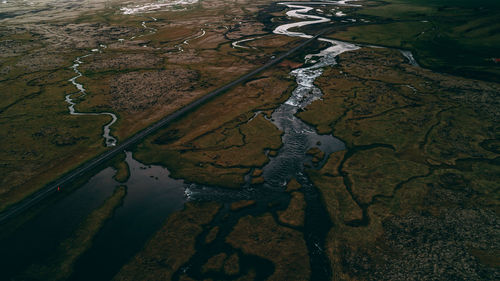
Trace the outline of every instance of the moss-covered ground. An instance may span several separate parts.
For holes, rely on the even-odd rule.
[[[256,79],[236,87],[221,97],[209,102],[188,116],[180,119],[148,139],[142,144],[138,146],[135,157],[143,163],[155,163],[164,165],[169,168],[173,176],[198,183],[235,188],[240,187],[244,182],[244,175],[248,174],[252,168],[261,167],[269,161],[266,151],[279,149],[281,145],[281,132],[259,112],[275,108],[287,98],[291,90],[292,80],[286,77],[288,68],[280,67],[264,74]]]
[[[0,211],[17,202],[106,150],[102,136],[103,126],[111,121],[109,116],[70,116],[64,96],[78,91],[68,80],[76,75],[71,68],[76,58],[85,55],[79,68],[83,75],[76,80],[87,90],[85,95],[74,96],[78,112],[114,112],[119,119],[111,128],[111,133],[120,142],[156,121],[226,83],[262,65],[272,56],[289,49],[297,39],[272,35],[261,18],[257,7],[269,1],[226,2],[219,0],[209,0],[185,10],[168,11],[143,15],[124,15],[117,12],[121,4],[112,3],[100,10],[74,12],[67,19],[62,16],[36,24],[0,23],[0,84],[2,98],[0,102],[0,137],[2,144],[0,151]],[[257,35],[261,37],[252,42],[252,49],[232,48],[231,41]],[[100,51],[92,52],[96,47]]]
[[[461,278],[488,279],[498,270],[492,265],[499,247],[491,245],[487,237],[495,236],[494,222],[498,208],[499,152],[494,144],[498,139],[498,84],[466,79],[436,73],[406,64],[403,56],[394,50],[365,48],[340,55],[338,65],[326,71],[317,83],[324,92],[323,100],[315,102],[297,115],[323,133],[330,133],[346,142],[347,150],[330,155],[327,163],[319,170],[310,170],[308,174],[321,192],[333,224],[327,240],[327,245],[335,280],[364,280],[394,278],[404,273],[407,279],[419,276],[440,276],[446,279],[455,274]],[[441,270],[446,255],[454,266],[470,266],[470,271],[452,271],[432,272],[432,263]],[[441,252],[435,255],[426,251],[429,246]],[[433,232],[432,241],[426,240],[427,231]],[[468,261],[460,261],[459,255],[466,257]],[[444,245],[453,240],[454,247]],[[414,240],[410,246],[405,239]],[[438,225],[446,225],[447,231]]]
[[[443,71],[467,77],[471,77],[496,81],[500,80],[500,67],[494,58],[498,58],[500,42],[499,26],[500,8],[498,1],[490,0],[468,1],[428,0],[387,0],[383,1],[367,1],[361,9],[352,12],[363,23],[348,28],[344,31],[332,33],[330,37],[353,42],[398,48],[412,51],[419,64],[437,71]]]

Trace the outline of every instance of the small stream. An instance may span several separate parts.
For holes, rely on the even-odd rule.
[[[311,165],[311,157],[305,153],[311,148],[318,147],[327,155],[346,148],[342,142],[330,135],[320,135],[310,126],[295,116],[298,110],[321,98],[323,93],[313,82],[322,75],[324,67],[330,67],[336,64],[335,57],[344,52],[358,49],[355,45],[325,38],[317,39],[331,45],[316,53],[304,56],[305,67],[293,70],[290,74],[296,78],[297,85],[289,99],[275,110],[269,120],[284,132],[282,139],[283,145],[278,152],[263,169],[264,183],[259,185],[245,184],[240,190],[231,190],[188,183],[170,178],[168,169],[158,166],[146,166],[134,159],[132,153],[126,151],[126,161],[130,168],[130,177],[126,183],[127,193],[123,203],[95,237],[91,248],[78,259],[71,280],[110,280],[116,273],[144,244],[172,212],[182,209],[185,202],[190,200],[215,201],[226,204],[212,224],[220,226],[220,234],[228,234],[243,215],[258,215],[285,209],[291,196],[285,191],[286,184],[294,177],[301,185],[307,205],[305,224],[302,229],[310,257],[311,280],[329,280],[332,273],[329,261],[323,249],[326,236],[331,226],[331,222],[318,190],[304,173],[304,165]],[[43,261],[57,247],[58,243],[68,237],[82,219],[111,195],[118,183],[112,177],[115,172],[112,168],[106,168],[95,175],[83,186],[37,215],[8,238],[0,241],[0,247],[5,253],[0,264],[4,277],[14,276],[23,270],[27,265]],[[305,20],[279,26],[274,30],[275,34],[306,38],[313,36],[293,29],[309,25],[330,22],[330,18],[310,14],[314,5],[349,5],[348,1],[282,2],[290,10],[286,13],[287,17]],[[218,251],[232,251],[223,238],[209,245],[200,242],[196,244],[197,253],[174,276],[174,281],[183,272],[196,279],[208,277],[199,271],[206,259]],[[77,75],[70,80],[80,92],[66,96],[71,115],[110,115],[113,120],[105,126],[103,135],[108,146],[115,145],[117,140],[109,134],[109,128],[117,119],[112,113],[81,113],[74,110],[74,97],[85,94],[85,88],[75,80],[82,76],[77,68],[88,55],[75,59],[73,69]],[[258,276],[270,276],[272,268],[266,260],[240,253],[243,267],[259,263],[261,268],[256,268]],[[237,212],[230,211],[228,203],[245,199],[257,200],[256,206]],[[206,34],[203,29],[201,34],[187,39],[185,43]],[[321,168],[325,160],[314,168]],[[54,234],[53,229],[59,230]]]
[[[206,32],[203,28],[199,30],[202,32],[199,34],[197,33],[188,37],[180,44],[175,45],[174,47],[178,49],[179,52],[184,52],[183,46],[185,45],[189,45],[189,42],[193,40],[198,39],[206,35]]]
[[[271,120],[284,134],[282,138],[283,146],[276,157],[272,158],[263,170],[265,185],[269,187],[283,185],[293,177],[301,184],[304,191],[306,203],[306,214],[304,230],[304,236],[310,256],[311,280],[329,280],[332,274],[329,260],[323,249],[325,240],[331,225],[330,218],[325,208],[318,190],[303,172],[305,164],[310,164],[310,158],[305,154],[310,148],[318,147],[325,153],[325,160],[333,152],[345,149],[345,145],[339,140],[330,135],[319,135],[314,128],[305,123],[295,116],[299,109],[303,109],[315,100],[321,99],[322,93],[320,89],[314,85],[315,80],[322,75],[324,68],[334,66],[336,62],[335,57],[344,52],[358,49],[360,47],[347,43],[318,37],[319,41],[331,44],[331,46],[315,54],[307,54],[304,59],[305,63],[313,63],[313,65],[293,70],[290,74],[296,78],[297,86],[288,100],[273,112]],[[275,29],[274,33],[289,36],[296,36],[311,39],[312,35],[288,30],[290,29],[307,25],[327,22],[331,19],[305,14],[314,9],[312,7],[304,6],[299,2],[292,2],[294,4],[282,3],[291,9],[286,16],[302,19],[314,19],[310,21],[299,22],[280,26]],[[324,160],[320,165],[324,164]]]
[[[81,59],[88,57],[92,55],[92,53],[86,55],[76,58],[72,67],[71,66],[76,75],[69,80],[77,89],[79,91],[65,96],[65,101],[69,104],[68,108],[70,115],[83,116],[92,116],[105,115],[111,117],[111,121],[104,126],[103,131],[103,135],[105,142],[106,146],[110,147],[116,145],[117,141],[110,133],[110,128],[117,120],[117,116],[110,112],[91,113],[77,112],[75,109],[76,102],[74,101],[74,97],[80,98],[86,96],[86,89],[79,83],[75,81],[84,75],[77,68],[83,63]],[[95,52],[99,51],[99,49],[94,49],[91,51]],[[101,48],[105,48],[105,46],[101,44]]]
[[[228,234],[237,223],[239,218],[245,215],[260,215],[274,210],[268,206],[273,203],[275,210],[286,208],[288,201],[288,195],[284,191],[288,182],[294,177],[301,185],[306,199],[306,213],[305,224],[303,228],[304,238],[309,252],[311,271],[311,280],[329,280],[332,274],[329,260],[323,249],[326,236],[331,226],[331,220],[324,206],[318,190],[303,172],[306,164],[311,165],[311,157],[305,153],[311,148],[318,146],[327,156],[333,152],[345,149],[345,145],[339,140],[330,135],[319,135],[314,128],[305,123],[295,116],[298,110],[304,108],[312,102],[322,97],[322,91],[314,85],[314,81],[321,76],[325,67],[330,67],[336,64],[335,57],[344,52],[359,49],[355,45],[339,41],[322,38],[317,39],[331,45],[318,53],[305,55],[304,61],[313,65],[293,70],[290,74],[296,78],[297,86],[288,100],[275,110],[269,120],[285,133],[282,137],[283,146],[263,169],[264,183],[260,185],[252,185],[248,183],[241,190],[231,191],[215,188],[192,185],[187,190],[191,200],[213,200],[221,202],[229,202],[244,199],[253,199],[257,201],[257,205],[248,210],[237,213],[232,212],[226,208],[219,213],[220,223],[216,217],[214,225],[219,226],[222,238]],[[217,253],[224,252],[229,256],[232,250],[226,242],[220,239],[208,245],[203,244],[203,235],[197,244],[196,253],[174,276],[174,280],[178,280],[180,272],[184,272],[196,280],[207,278],[223,278],[218,275],[204,274],[200,270],[206,260]],[[301,32],[291,31],[289,29],[331,21],[320,16],[304,15],[314,9],[299,2],[293,2],[293,4],[282,3],[293,10],[286,12],[287,16],[311,20],[282,25],[273,30],[275,34],[308,38],[313,36]],[[265,264],[260,267],[256,266],[261,276],[269,276],[272,272],[267,271]],[[240,253],[243,258],[257,258]],[[248,270],[242,263],[242,271]],[[321,167],[328,157],[317,167]]]
[[[240,44],[242,43],[251,41],[262,38],[261,36],[257,36],[259,37],[255,37],[238,40],[231,43],[232,48],[252,49],[257,49],[254,47],[250,47],[242,45]]]
[[[84,75],[78,69],[80,65],[84,63],[82,60],[87,57],[91,56],[95,53],[101,53],[108,46],[101,44],[98,48],[92,49],[90,53],[76,58],[71,68],[75,73],[76,75],[68,80],[77,88],[77,92],[71,94],[65,95],[65,102],[69,104],[68,108],[70,115],[81,116],[94,116],[103,115],[111,117],[111,121],[103,126],[103,137],[105,141],[105,145],[108,147],[116,146],[117,142],[117,139],[111,135],[111,131],[110,127],[115,124],[118,119],[114,113],[110,112],[80,112],[76,111],[75,106],[77,105],[76,98],[81,98],[87,95],[86,90],[83,85],[77,82],[77,79]],[[157,32],[157,29],[146,26],[146,21],[142,21],[141,24],[144,30],[149,31],[149,34]],[[130,40],[141,37],[147,34],[141,34],[136,36],[131,37]],[[150,18],[156,23],[157,19],[153,17]],[[119,39],[119,41],[124,41],[124,39]]]

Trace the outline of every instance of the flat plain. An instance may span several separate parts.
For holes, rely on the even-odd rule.
[[[132,147],[128,154],[119,155],[39,206],[0,227],[0,243],[14,258],[0,262],[6,280],[289,280],[496,280],[500,275],[499,195],[500,169],[500,92],[498,59],[500,6],[494,1],[483,0],[473,5],[467,1],[427,0],[346,1],[352,5],[322,4],[301,14],[332,18],[331,22],[293,29],[310,34],[329,28],[323,37],[358,46],[335,57],[335,63],[321,68],[321,72],[310,84],[321,91],[321,96],[284,118],[300,127],[286,127],[279,122],[298,86],[309,85],[293,71],[313,66],[323,58],[304,59],[329,47],[327,41],[315,41],[273,66],[189,112]],[[78,112],[91,113],[113,112],[119,120],[111,126],[111,134],[120,142],[211,91],[247,73],[297,45],[305,39],[272,33],[278,25],[305,20],[284,14],[294,9],[270,0],[201,0],[143,13],[125,14],[119,9],[148,3],[95,2],[74,6],[64,17],[59,13],[66,5],[28,15],[29,7],[0,13],[0,142],[0,211],[5,209],[106,150],[102,127],[110,122],[109,115],[70,115],[65,97],[72,94]],[[92,256],[107,251],[99,248],[113,225],[134,230],[138,221],[149,221],[157,202],[136,189],[138,169],[157,181],[167,190],[176,183],[183,189],[182,207],[165,214],[153,232],[129,244],[140,245],[118,263],[109,262],[109,270],[101,272],[92,266]],[[67,207],[70,214],[77,213],[80,218],[37,254],[17,255],[8,245],[43,223],[50,211],[76,192],[93,196],[87,189],[98,194],[88,211]],[[289,154],[290,145],[300,143],[307,134],[324,139],[332,136],[344,145],[333,150],[325,143],[314,141]],[[131,208],[128,199],[140,201],[141,214],[129,214],[131,223],[118,224],[121,214]],[[77,74],[71,66],[77,62],[81,76],[76,81],[86,89],[81,94],[70,80]],[[271,170],[280,163],[289,163],[280,170]],[[300,160],[298,164],[284,161],[285,157]],[[160,204],[174,204],[174,197]]]

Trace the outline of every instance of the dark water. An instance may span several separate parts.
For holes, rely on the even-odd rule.
[[[219,252],[230,254],[236,251],[240,256],[242,274],[253,268],[259,279],[264,279],[274,272],[274,265],[267,260],[232,249],[223,238],[230,233],[240,217],[247,215],[256,215],[286,209],[291,196],[285,191],[286,185],[293,177],[301,184],[307,205],[305,223],[302,229],[309,254],[313,280],[328,280],[331,275],[331,268],[323,248],[326,235],[330,228],[331,223],[318,191],[304,173],[304,164],[311,165],[311,157],[305,154],[311,147],[319,147],[327,156],[332,152],[344,149],[344,144],[330,135],[320,135],[310,126],[294,116],[296,112],[322,96],[321,90],[314,85],[315,79],[321,75],[324,67],[335,65],[335,56],[344,51],[352,50],[356,46],[322,38],[318,40],[331,43],[331,47],[307,56],[310,66],[295,70],[290,74],[296,77],[297,86],[290,99],[274,111],[270,121],[284,132],[282,139],[284,145],[263,169],[264,184],[253,185],[248,182],[240,190],[234,190],[190,184],[170,178],[168,169],[157,166],[146,166],[133,159],[132,154],[127,152],[127,161],[132,174],[126,184],[128,193],[122,203],[96,236],[90,249],[78,259],[71,280],[110,280],[119,270],[148,240],[172,212],[182,209],[187,200],[218,201],[225,205],[210,225],[220,227],[220,234],[214,242],[207,245],[203,242],[207,231],[198,237],[196,245],[197,253],[173,277],[177,280],[183,272],[196,279],[211,278],[222,280],[224,276],[213,273],[202,274],[200,270],[208,258]],[[104,202],[119,184],[111,178],[115,172],[112,168],[106,168],[94,176],[84,185],[71,194],[42,211],[7,238],[0,241],[0,248],[3,254],[0,261],[1,278],[7,280],[23,271],[28,265],[42,262],[56,249],[59,243],[70,235],[85,216]],[[229,210],[229,203],[244,199],[252,199],[257,201],[255,206],[235,212]],[[323,160],[316,169],[325,164]]]
[[[19,273],[30,264],[43,262],[56,249],[60,242],[69,236],[83,219],[91,212],[102,204],[108,197],[112,195],[114,189],[117,184],[112,178],[115,171],[108,167],[91,178],[84,188],[78,189],[71,194],[51,206],[20,227],[11,235],[7,238],[0,241],[0,248],[2,253],[0,256],[0,265],[1,279],[5,280],[9,280],[14,274]]]
[[[296,178],[303,188],[307,204],[305,225],[303,229],[305,239],[311,258],[313,280],[322,280],[331,274],[328,260],[322,250],[325,236],[330,227],[330,221],[316,189],[303,173],[305,163],[311,163],[311,157],[306,155],[306,151],[312,147],[319,147],[327,154],[344,148],[343,143],[329,135],[318,135],[315,130],[294,116],[298,109],[321,96],[321,92],[310,83],[303,83],[308,78],[298,75],[297,79],[302,81],[290,100],[275,110],[270,120],[285,133],[282,138],[284,145],[263,169],[265,184],[257,185],[246,184],[241,190],[233,190],[189,184],[170,178],[168,169],[158,166],[145,166],[134,159],[129,151],[126,160],[130,168],[130,177],[126,183],[127,194],[122,205],[117,208],[112,218],[108,220],[95,238],[92,247],[78,259],[71,280],[109,280],[140,249],[171,213],[181,209],[187,200],[212,200],[224,203],[228,203],[244,199],[253,199],[258,201],[257,206],[238,212],[229,211],[228,206],[221,212],[213,223],[221,228],[221,234],[228,234],[241,216],[262,214],[267,212],[285,209],[291,196],[283,190],[292,178]],[[8,279],[23,271],[28,265],[42,262],[56,249],[59,243],[70,235],[84,218],[108,198],[119,183],[112,179],[115,172],[112,168],[106,168],[94,176],[84,185],[68,196],[60,200],[29,221],[8,238],[0,242],[1,250],[7,254],[2,255],[2,276]],[[226,249],[229,255],[233,250],[222,240],[206,246],[201,242],[197,243],[197,253],[187,266],[192,269],[186,271],[194,277],[208,277],[200,274],[199,270],[208,257],[216,251]],[[255,256],[240,253],[242,273],[251,268],[255,269],[258,276],[263,278],[272,274],[273,266],[269,261]]]
[[[192,200],[213,200],[221,202],[230,202],[239,199],[252,199],[257,200],[257,205],[237,212],[230,211],[227,204],[211,225],[220,227],[219,238],[208,245],[204,243],[204,235],[198,238],[196,246],[196,253],[185,266],[174,275],[174,280],[178,280],[181,273],[185,273],[196,280],[208,278],[224,279],[222,275],[214,273],[203,273],[199,270],[209,258],[221,252],[231,255],[234,251],[225,241],[223,237],[229,234],[240,218],[247,215],[258,215],[287,208],[290,198],[289,194],[285,191],[287,183],[294,177],[301,185],[306,199],[306,215],[304,228],[302,229],[310,257],[311,274],[311,280],[329,280],[332,274],[329,261],[323,249],[326,236],[331,226],[330,218],[321,200],[320,194],[304,173],[304,164],[311,165],[311,157],[305,153],[311,148],[318,147],[327,155],[345,148],[344,143],[330,135],[320,135],[316,133],[315,129],[295,117],[296,112],[322,96],[321,90],[314,85],[315,79],[321,75],[324,67],[336,64],[335,57],[339,51],[346,50],[346,46],[338,45],[326,49],[322,52],[311,56],[320,60],[310,66],[294,70],[291,74],[296,77],[297,86],[288,100],[273,112],[270,121],[284,132],[282,139],[283,145],[276,156],[271,158],[269,163],[263,167],[264,184],[252,185],[248,183],[240,190],[229,190],[193,185],[189,187],[188,192]],[[268,276],[273,273],[271,268],[257,257],[239,252],[240,256],[246,259],[254,260],[254,264],[241,264],[242,273],[246,272],[251,268],[255,270],[259,276]],[[317,168],[323,166],[324,160]]]

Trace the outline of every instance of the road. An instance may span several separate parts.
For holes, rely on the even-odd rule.
[[[302,48],[329,30],[327,28],[313,37],[306,40],[297,46],[278,56],[264,65],[217,89],[205,95],[199,99],[165,117],[129,138],[124,141],[113,148],[105,152],[68,173],[18,203],[13,205],[0,214],[0,224],[5,222],[33,206],[51,194],[57,191],[59,187],[69,183],[85,173],[88,172],[107,161],[156,131],[187,113],[195,109],[203,104],[233,87],[245,81],[259,73],[278,63],[288,56]]]

